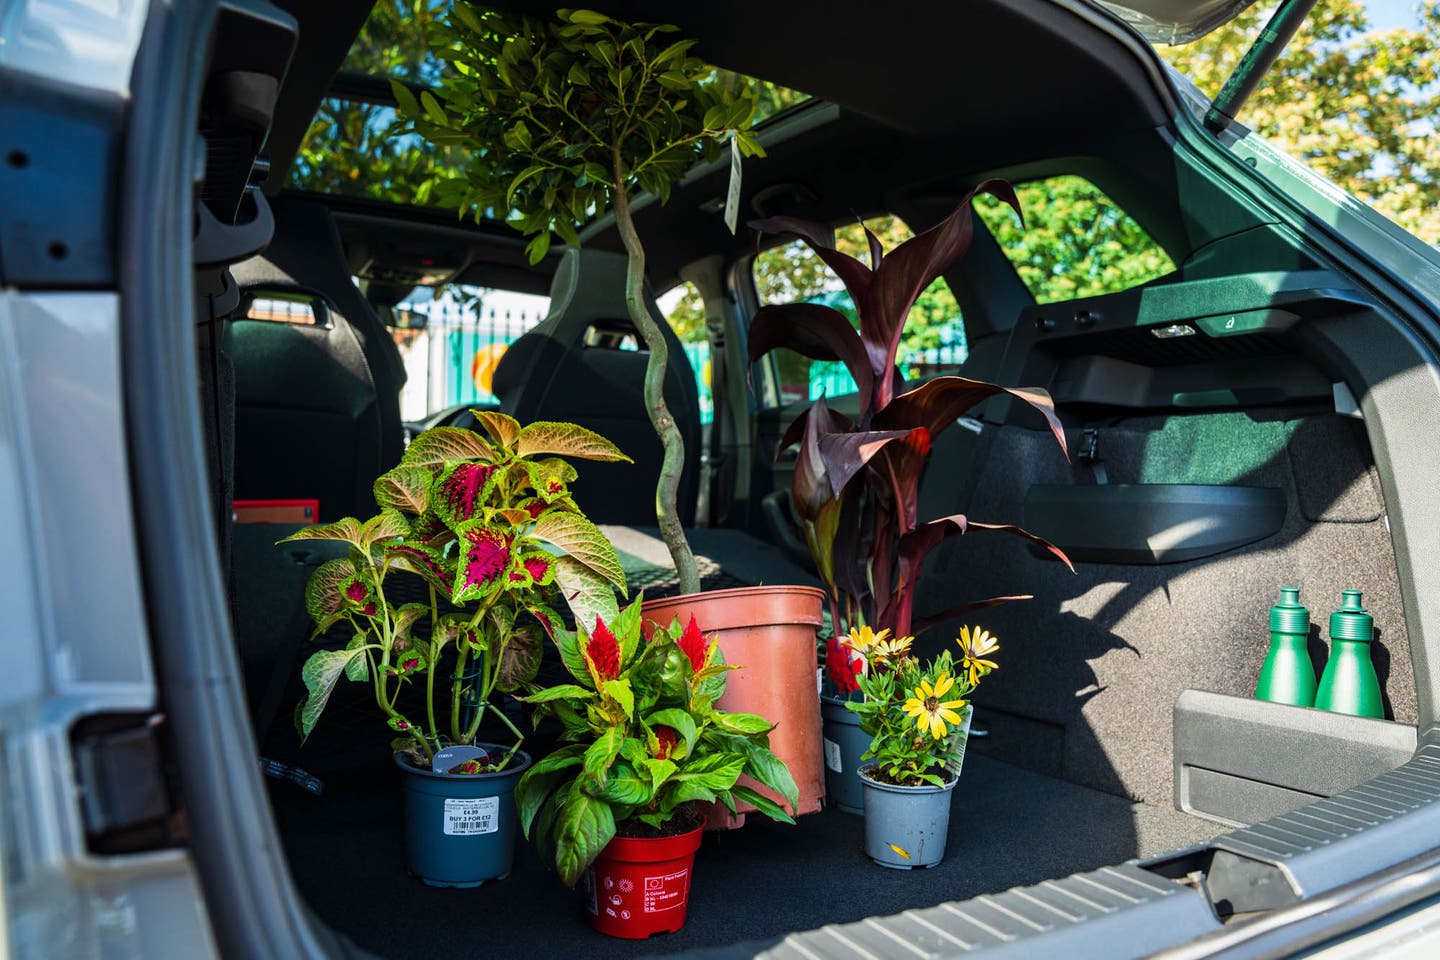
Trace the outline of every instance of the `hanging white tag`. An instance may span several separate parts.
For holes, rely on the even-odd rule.
[[[737,228],[741,187],[741,155],[737,137],[732,133],[730,137],[730,173],[724,217],[727,226],[732,235],[736,233]]]

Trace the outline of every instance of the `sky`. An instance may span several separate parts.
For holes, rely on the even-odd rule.
[[[1418,26],[1416,11],[1418,0],[1368,0],[1365,4],[1374,28],[1385,29],[1399,27],[1414,28]]]

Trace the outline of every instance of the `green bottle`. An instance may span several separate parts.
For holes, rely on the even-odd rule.
[[[1255,689],[1255,699],[1308,707],[1315,705],[1316,678],[1307,647],[1310,622],[1308,610],[1298,602],[1299,587],[1282,587],[1280,601],[1269,609],[1270,646]]]
[[[1361,605],[1362,592],[1358,590],[1343,590],[1341,606],[1330,616],[1331,653],[1319,685],[1315,703],[1316,708],[1365,717],[1383,718],[1383,704],[1380,686],[1371,658],[1370,645],[1374,635],[1373,617]]]

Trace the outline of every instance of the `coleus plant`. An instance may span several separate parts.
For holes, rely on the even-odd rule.
[[[550,852],[562,880],[571,887],[628,820],[663,833],[684,805],[719,801],[733,812],[738,799],[774,819],[793,824],[791,815],[771,796],[737,781],[745,775],[795,808],[799,794],[788,768],[769,749],[768,734],[774,725],[758,715],[723,712],[715,706],[724,691],[728,670],[715,639],[705,639],[693,617],[687,626],[656,627],[648,639],[641,632],[641,602],[637,599],[611,620],[596,619],[591,630],[555,634],[562,661],[575,682],[538,689],[522,699],[536,705],[536,724],[546,714],[559,719],[566,744],[530,768],[517,783],[515,797],[523,830]]]
[[[515,691],[536,677],[543,648],[542,631],[553,634],[565,628],[553,605],[562,593],[576,619],[591,620],[618,611],[613,590],[627,590],[617,553],[600,530],[586,518],[568,492],[577,470],[561,457],[606,461],[629,461],[610,441],[573,423],[536,422],[525,426],[498,411],[473,411],[486,436],[464,428],[436,427],[421,433],[406,450],[399,465],[376,479],[372,492],[382,512],[363,522],[354,518],[304,528],[281,541],[328,540],[349,543],[348,555],[322,563],[307,584],[306,605],[319,635],[344,622],[354,633],[344,650],[320,649],[301,668],[307,694],[296,708],[296,725],[303,739],[313,730],[340,677],[372,684],[376,704],[398,736],[391,745],[428,768],[435,752],[447,746],[472,743],[487,712],[502,721],[517,738],[505,756],[452,773],[504,768],[524,738],[493,701],[497,693]],[[394,603],[386,598],[387,579],[398,570],[420,575],[428,587],[429,603]],[[424,685],[424,714],[401,712],[400,690],[412,681]],[[450,679],[437,713],[436,678],[444,672]]]
[[[750,226],[763,232],[793,235],[806,243],[842,280],[856,308],[859,329],[839,310],[812,302],[765,306],[754,316],[748,336],[751,362],[782,346],[812,359],[842,362],[857,385],[859,412],[854,420],[828,407],[823,396],[790,425],[778,449],[800,444],[791,489],[793,508],[828,594],[835,635],[865,624],[904,637],[970,610],[1024,597],[1009,596],[971,602],[916,620],[913,608],[915,589],[927,554],[947,538],[974,528],[1007,532],[1037,543],[1069,566],[1063,551],[1014,525],[979,523],[959,513],[922,522],[918,516],[919,482],[933,441],[960,417],[985,399],[1005,393],[1041,413],[1063,451],[1066,439],[1047,391],[1036,388],[1012,388],[956,376],[936,377],[909,390],[895,364],[906,321],[919,295],[966,252],[973,236],[972,198],[979,192],[992,194],[1020,212],[1018,199],[1006,181],[990,180],[977,187],[939,224],[885,253],[878,238],[867,229],[870,264],[836,250],[831,226],[782,216],[754,222]],[[830,678],[843,677],[842,664],[835,663]]]

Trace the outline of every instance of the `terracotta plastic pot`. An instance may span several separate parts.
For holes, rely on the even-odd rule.
[[[616,837],[603,850],[583,877],[581,890],[592,927],[603,934],[624,939],[643,939],[657,933],[670,933],[680,930],[685,922],[695,852],[699,849],[704,824],[684,834],[654,839]]]
[[[712,591],[644,602],[642,616],[647,636],[656,624],[667,626],[677,617],[685,625],[692,614],[706,635],[717,633],[725,662],[745,667],[728,673],[726,692],[717,705],[727,711],[759,714],[777,726],[770,734],[771,749],[788,767],[799,791],[798,815],[818,812],[823,806],[825,788],[815,634],[822,623],[823,590],[798,586],[758,586]],[[707,814],[711,830],[740,826],[753,806],[741,803],[736,806],[742,816],[734,816],[717,804]],[[779,796],[747,779],[741,781],[784,804]]]

